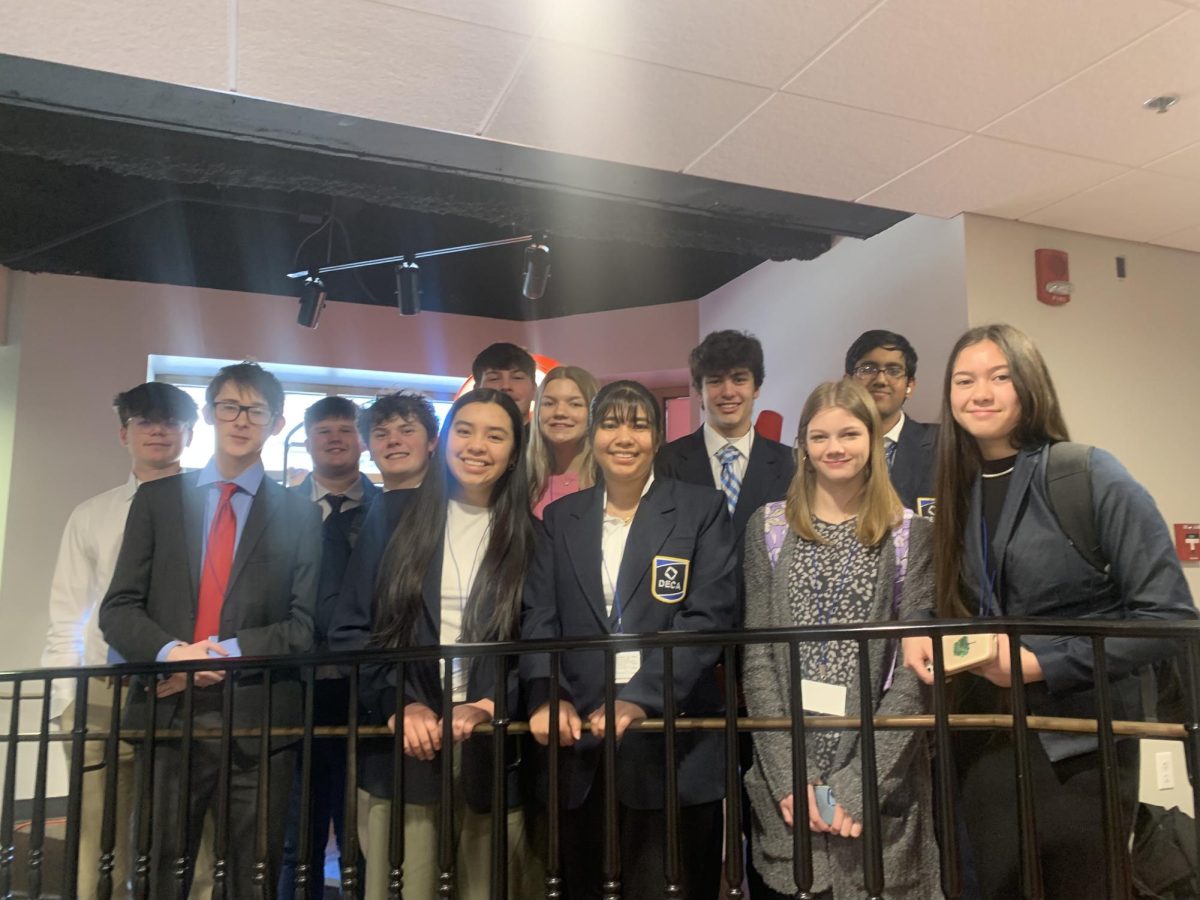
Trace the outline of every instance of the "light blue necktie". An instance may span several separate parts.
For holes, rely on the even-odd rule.
[[[893,468],[898,445],[896,441],[885,437],[885,454],[887,466],[890,474]]]
[[[727,445],[717,452],[717,459],[721,464],[720,480],[722,489],[726,496],[728,510],[730,515],[734,514],[740,492],[741,482],[734,469],[734,465],[741,455],[740,451],[732,445]]]

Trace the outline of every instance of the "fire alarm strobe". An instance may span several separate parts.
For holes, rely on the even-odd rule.
[[[1200,523],[1175,523],[1174,528],[1177,552],[1180,560],[1186,562],[1200,561]]]
[[[1036,249],[1035,254],[1035,266],[1037,298],[1042,303],[1053,306],[1064,305],[1070,301],[1073,288],[1069,278],[1068,254],[1064,251],[1051,249]]]

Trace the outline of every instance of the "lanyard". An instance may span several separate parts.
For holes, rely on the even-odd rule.
[[[997,593],[998,570],[992,571],[990,558],[991,553],[989,532],[986,517],[981,515],[982,566],[979,578],[979,612],[982,617],[989,617],[998,615],[1000,611]]]

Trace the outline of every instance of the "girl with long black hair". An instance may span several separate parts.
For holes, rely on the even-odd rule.
[[[458,398],[447,415],[439,436],[437,456],[419,489],[390,492],[383,497],[391,532],[386,544],[365,534],[355,551],[330,639],[334,649],[427,647],[510,640],[517,636],[523,585],[533,546],[520,414],[508,395],[489,389],[475,389]],[[404,890],[416,897],[438,895],[436,852],[438,827],[441,765],[454,764],[457,778],[455,818],[457,848],[456,897],[489,897],[491,741],[469,741],[474,726],[492,719],[496,686],[493,660],[451,660],[453,685],[452,710],[443,707],[443,671],[435,660],[406,664],[404,684],[396,684],[395,667],[363,667],[359,691],[364,722],[402,730],[405,755]],[[360,833],[367,859],[367,897],[385,898],[390,868],[387,849],[393,787],[390,742],[364,742],[360,760]],[[540,889],[540,876],[531,862],[515,769],[510,765],[509,802],[510,897]],[[511,713],[517,706],[516,664],[505,686]],[[442,746],[444,715],[451,715],[454,741],[461,749]]]

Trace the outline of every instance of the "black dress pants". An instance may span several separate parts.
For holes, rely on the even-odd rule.
[[[600,900],[603,896],[604,870],[605,809],[603,777],[599,773],[583,806],[564,811],[561,817],[561,867],[567,900]],[[638,810],[620,804],[618,812],[621,896],[632,899],[663,897],[666,885],[666,823],[664,810]],[[716,900],[719,894],[722,862],[722,801],[680,807],[679,823],[680,870],[682,877],[683,897],[687,900]]]

